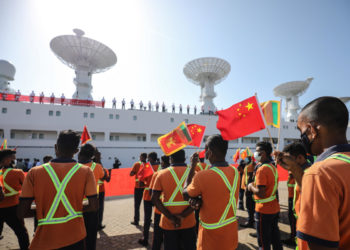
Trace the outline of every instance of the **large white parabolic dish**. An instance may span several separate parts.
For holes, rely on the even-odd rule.
[[[92,73],[97,73],[102,72],[107,70],[111,67],[116,64],[117,60],[116,54],[107,46],[97,41],[83,36],[84,32],[78,29],[74,29],[75,35],[66,35],[58,36],[52,39],[50,43],[50,46],[55,55],[65,64],[71,68],[77,70],[83,70]]]
[[[308,78],[304,81],[294,81],[288,82],[281,84],[274,88],[274,96],[285,97],[299,96],[302,94],[306,91],[310,84],[313,79],[314,78]]]
[[[226,61],[222,59],[213,57],[202,57],[204,58],[199,58],[191,61],[187,63],[184,67],[183,72],[188,79],[195,84],[198,85],[206,78],[207,79],[214,84],[217,84],[224,80],[228,74],[230,72],[231,68],[230,64]]]

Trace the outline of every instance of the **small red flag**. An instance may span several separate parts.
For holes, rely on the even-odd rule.
[[[157,140],[163,152],[168,156],[180,150],[188,145],[192,141],[191,136],[189,132],[185,123],[186,122],[182,122],[181,124],[169,133],[159,137]]]
[[[201,159],[205,158],[205,150],[201,151],[199,153],[199,158]]]
[[[86,125],[85,124],[81,137],[81,145],[83,145],[92,139],[91,138],[91,137],[87,129]]]
[[[188,124],[187,127],[191,135],[192,141],[189,145],[196,146],[196,147],[200,147],[204,135],[205,129],[206,127],[201,125],[195,124]]]
[[[235,153],[233,157],[233,160],[236,164],[237,163],[240,157],[240,148],[238,148]]]
[[[141,181],[142,181],[146,178],[152,175],[153,175],[154,171],[150,163],[146,162],[148,163],[142,164],[142,166],[137,175],[138,179]]]
[[[257,100],[256,95],[251,97],[233,105],[230,108],[216,112],[219,117],[217,124],[217,128],[219,129],[224,140],[234,140],[241,137],[248,135],[266,128],[265,122],[263,118],[261,110]]]

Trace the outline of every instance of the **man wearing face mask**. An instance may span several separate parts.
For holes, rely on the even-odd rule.
[[[249,156],[244,160],[246,165],[244,169],[241,186],[245,191],[246,197],[246,206],[248,213],[248,221],[245,223],[239,225],[242,227],[246,227],[254,228],[254,220],[255,206],[255,202],[253,198],[253,193],[247,189],[247,186],[254,181],[253,175],[254,171],[255,163],[252,158],[253,157]]]
[[[296,183],[293,191],[292,198],[289,198],[288,205],[288,215],[291,228],[291,235],[289,239],[281,241],[285,244],[295,246],[296,228],[296,219],[298,218],[300,209],[300,193],[302,177],[304,173],[310,165],[307,159],[306,151],[304,145],[300,142],[295,142],[286,146],[283,150],[286,156],[289,155],[293,160],[297,162],[298,166],[295,168],[290,168],[283,164],[279,164],[291,173]],[[299,239],[298,242],[298,249],[304,249],[302,245],[306,244]]]
[[[350,189],[350,146],[347,141],[346,134],[349,118],[349,114],[345,105],[340,99],[333,97],[321,97],[314,100],[305,106],[300,113],[298,119],[298,128],[301,132],[301,138],[305,147],[310,154],[318,156],[316,161],[302,177],[300,208],[300,213],[297,223],[297,237],[307,242],[309,249],[350,249],[350,197],[349,193]],[[279,162],[291,169],[297,168],[299,164],[285,153],[277,152],[275,154]]]
[[[269,142],[262,141],[257,143],[256,148],[256,152],[253,154],[258,164],[256,167],[256,171],[254,183],[250,183],[248,186],[248,190],[252,192],[256,203],[255,208],[255,216],[257,236],[259,249],[271,249],[271,243],[274,250],[278,250],[282,249],[282,244],[280,238],[280,233],[278,225],[278,220],[280,209],[276,194],[278,187],[278,175],[277,168],[275,167],[271,157],[272,147]]]
[[[27,230],[25,227],[23,219],[19,219],[16,214],[19,201],[19,192],[21,191],[24,178],[24,174],[22,170],[13,168],[16,157],[16,151],[8,149],[0,150],[0,166],[2,169],[0,177],[1,186],[4,192],[4,199],[0,201],[0,221],[6,222],[10,228],[14,231],[17,237],[19,244],[21,250],[28,249],[29,243],[29,238]]]

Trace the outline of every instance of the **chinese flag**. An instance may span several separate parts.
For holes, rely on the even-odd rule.
[[[138,179],[142,181],[146,178],[152,175],[153,175],[154,172],[152,166],[147,162],[146,164],[142,164],[142,166],[137,175]]]
[[[256,95],[251,97],[233,105],[230,108],[215,112],[218,114],[219,118],[217,123],[217,127],[220,131],[223,139],[228,140],[234,140],[241,137],[248,135],[266,128],[265,122],[263,118],[261,110],[257,100]]]
[[[205,129],[206,127],[201,125],[195,124],[188,124],[187,127],[191,135],[192,141],[189,145],[196,146],[196,147],[200,147],[204,135]]]
[[[238,160],[239,160],[240,156],[240,148],[238,148],[235,153],[233,157],[233,160],[236,164]]]
[[[157,140],[163,152],[168,156],[180,150],[188,145],[192,141],[191,136],[189,132],[185,123],[186,122],[182,122],[180,125],[169,133],[159,137]]]
[[[83,145],[89,141],[91,140],[91,138],[86,126],[85,124],[81,137],[81,145]]]

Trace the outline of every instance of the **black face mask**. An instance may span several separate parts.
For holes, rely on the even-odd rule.
[[[302,135],[301,133],[301,141],[305,148],[308,154],[313,155],[311,151],[311,148],[313,141],[314,140],[310,141],[306,133],[305,131]]]

